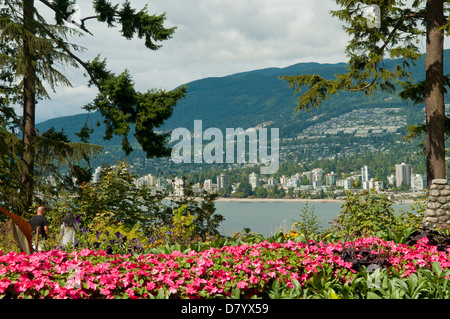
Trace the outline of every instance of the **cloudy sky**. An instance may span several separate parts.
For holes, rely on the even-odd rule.
[[[338,7],[330,0],[138,0],[131,0],[132,6],[139,9],[148,4],[149,12],[159,14],[166,12],[167,16],[166,27],[178,26],[173,38],[162,43],[163,47],[156,52],[146,49],[142,40],[136,39],[130,41],[120,37],[119,28],[109,28],[105,25],[94,20],[88,20],[87,27],[94,34],[73,39],[74,42],[83,46],[88,50],[80,56],[85,60],[94,58],[98,54],[107,59],[109,67],[116,73],[121,73],[125,68],[129,70],[135,81],[137,89],[143,91],[153,88],[171,89],[188,82],[207,77],[220,77],[240,72],[269,67],[284,67],[301,62],[345,62],[345,57],[343,53],[347,38],[338,19],[330,17],[329,11]],[[96,90],[87,88],[82,69],[67,69],[66,74],[73,84],[73,88],[59,88],[50,101],[46,100],[39,103],[36,116],[38,122],[61,116],[83,113],[82,106],[92,100],[96,94]],[[91,0],[78,0],[80,17],[92,15]],[[121,2],[112,0],[113,4]]]

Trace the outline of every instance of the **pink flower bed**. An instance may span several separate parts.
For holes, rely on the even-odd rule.
[[[220,248],[212,248],[200,252],[190,251],[186,254],[176,251],[170,254],[150,254],[134,256],[126,255],[107,255],[105,251],[82,250],[69,253],[58,250],[37,253],[30,255],[0,252],[0,298],[111,298],[146,298],[157,295],[161,290],[173,298],[196,298],[215,297],[219,298],[229,296],[234,288],[239,288],[246,298],[255,295],[263,297],[275,279],[292,288],[291,279],[297,279],[303,286],[316,273],[325,269],[344,283],[352,278],[356,272],[352,263],[344,261],[338,254],[345,248],[368,249],[376,256],[381,256],[405,277],[422,267],[431,267],[432,262],[440,262],[442,268],[450,267],[449,251],[437,251],[436,247],[427,245],[427,239],[423,238],[419,243],[412,247],[382,240],[378,238],[362,238],[352,242],[325,244],[321,242],[307,244],[290,241],[283,243],[274,243],[264,242],[252,245],[228,246]]]

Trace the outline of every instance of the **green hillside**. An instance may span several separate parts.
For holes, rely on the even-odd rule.
[[[316,73],[327,78],[332,78],[335,74],[345,72],[346,63],[331,64],[300,63],[284,68],[269,68],[239,73],[223,77],[201,79],[187,84],[187,96],[177,106],[172,117],[161,127],[161,131],[170,131],[179,127],[188,128],[192,133],[194,120],[203,120],[203,130],[212,127],[217,127],[223,131],[227,128],[249,128],[265,123],[270,123],[269,127],[279,128],[281,140],[295,139],[307,129],[322,123],[331,123],[356,109],[400,109],[399,114],[406,122],[403,128],[396,131],[396,140],[400,139],[406,125],[413,124],[423,121],[423,105],[414,105],[410,102],[403,101],[395,94],[376,93],[373,97],[368,97],[361,93],[343,93],[323,103],[321,107],[310,112],[302,111],[294,111],[297,98],[287,84],[279,79],[280,75],[311,74]],[[97,112],[57,118],[46,121],[37,125],[38,130],[43,132],[52,127],[64,130],[72,141],[79,141],[75,134],[86,124],[95,129],[90,142],[104,146],[107,153],[98,160],[99,163],[113,161],[124,158],[124,154],[120,150],[120,138],[114,138],[108,142],[102,139],[104,128],[101,117]],[[424,58],[411,69],[414,79],[421,80],[424,76]],[[345,144],[349,137],[337,135],[329,139],[327,143]],[[137,148],[129,158],[146,157]],[[385,60],[385,66],[390,68],[400,61],[394,60]],[[378,143],[382,143],[387,138],[376,138],[371,144],[376,148]],[[450,74],[450,66],[447,62],[445,71]],[[289,143],[306,144],[306,141],[294,142]],[[445,58],[449,55],[450,51],[446,49]]]

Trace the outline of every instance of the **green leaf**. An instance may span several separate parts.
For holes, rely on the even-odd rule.
[[[231,298],[234,299],[240,299],[240,289],[236,287],[235,286],[232,290],[231,294]]]
[[[442,269],[440,263],[438,262],[433,262],[432,264],[432,268],[433,272],[437,275],[438,279],[440,277],[442,273]]]
[[[339,299],[339,298],[333,289],[330,289],[328,293],[330,297],[330,299]]]
[[[371,291],[370,290],[367,294],[367,299],[382,299],[382,297]]]

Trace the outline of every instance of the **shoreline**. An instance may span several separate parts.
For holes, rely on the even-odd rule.
[[[215,202],[299,202],[303,203],[308,202],[331,202],[342,203],[346,201],[344,200],[332,199],[304,199],[290,198],[286,199],[268,198],[224,198],[220,197],[215,200]]]
[[[345,203],[345,199],[334,199],[330,198],[318,199],[309,199],[287,198],[241,198],[219,197],[213,201],[216,202],[268,202],[266,203],[273,202],[278,202],[307,203],[307,202],[314,203]],[[409,199],[397,200],[393,199],[395,200],[391,200],[392,204],[399,205],[410,205],[415,203],[415,199]],[[198,201],[204,200],[198,197],[194,199]],[[167,200],[171,200],[174,198],[166,197]]]
[[[306,199],[290,198],[286,199],[266,198],[224,198],[220,197],[215,200],[215,202],[293,202],[304,203],[308,202],[315,203],[313,202],[320,203],[343,203],[346,201],[343,199]],[[393,200],[392,203],[395,204],[412,204],[416,202],[411,199],[406,199],[404,200]]]

